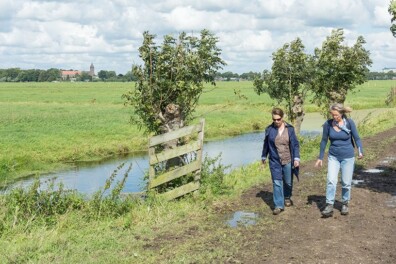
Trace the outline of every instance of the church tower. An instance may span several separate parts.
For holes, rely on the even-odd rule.
[[[89,74],[91,77],[95,76],[94,66],[93,63],[91,63],[90,68]]]

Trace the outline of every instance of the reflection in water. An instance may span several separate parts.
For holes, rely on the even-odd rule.
[[[129,173],[123,192],[140,192],[144,190],[146,184],[145,179],[145,175],[148,169],[148,157],[145,155],[135,155],[131,156],[89,165],[86,164],[78,166],[71,170],[41,176],[42,188],[46,187],[45,182],[52,178],[56,177],[55,186],[62,182],[66,189],[74,189],[82,193],[91,194],[95,192],[104,186],[106,180],[121,163],[126,163],[124,167],[118,173],[116,180],[121,180],[130,163],[132,163],[132,169]],[[208,142],[204,144],[204,156],[207,155],[213,159],[221,153],[221,163],[226,166],[229,165],[231,169],[252,163],[260,159],[264,132],[246,134],[218,141]],[[34,181],[34,177],[16,183],[8,187],[8,189],[18,186],[28,186]],[[302,136],[314,136],[320,133],[313,131],[308,132],[301,131]]]
[[[354,186],[364,183],[364,180],[352,180],[352,186]]]
[[[385,170],[375,168],[373,169],[368,169],[363,171],[363,172],[370,173],[380,173],[384,171]]]
[[[256,224],[256,219],[258,218],[258,214],[256,213],[250,212],[238,211],[234,213],[231,219],[227,221],[227,224],[231,227],[245,226],[252,225]]]

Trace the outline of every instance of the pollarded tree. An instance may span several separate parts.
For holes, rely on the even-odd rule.
[[[392,23],[396,21],[396,0],[391,0],[390,3],[388,10],[389,14],[391,14],[392,17],[391,20]],[[390,29],[394,37],[396,37],[396,24],[392,24],[392,27],[391,25]]]
[[[143,43],[139,50],[140,56],[144,64],[139,66],[135,65],[132,70],[134,75],[138,80],[135,85],[135,89],[123,95],[127,103],[132,105],[137,116],[136,121],[140,127],[144,127],[147,132],[153,132],[156,134],[160,134],[175,130],[184,126],[191,118],[199,98],[202,93],[204,82],[209,82],[215,86],[215,73],[226,63],[220,58],[221,50],[216,46],[218,39],[212,33],[207,30],[202,30],[199,37],[195,36],[188,36],[185,32],[180,33],[177,39],[170,35],[164,36],[163,44],[159,47],[154,41],[156,36],[144,31],[143,38]]]
[[[352,90],[358,85],[367,81],[367,75],[369,71],[368,67],[372,64],[369,53],[363,46],[366,42],[362,36],[358,37],[355,44],[350,47],[344,44],[344,33],[342,29],[332,30],[331,36],[330,34],[322,44],[321,49],[316,48],[314,57],[315,65],[315,71],[312,89],[314,93],[313,100],[318,106],[322,108],[322,113],[327,116],[329,105],[333,103],[344,103],[347,93]]]
[[[274,99],[280,104],[285,106],[285,111],[291,121],[295,127],[297,133],[300,133],[301,124],[303,120],[304,114],[303,104],[308,90],[310,81],[309,81],[311,69],[310,57],[304,52],[304,46],[301,40],[299,38],[289,43],[284,44],[284,46],[272,54],[273,56],[273,62],[271,72],[264,71],[261,78],[254,81],[254,90],[259,94],[264,92],[269,94],[270,97]]]

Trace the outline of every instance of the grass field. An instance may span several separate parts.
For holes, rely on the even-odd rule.
[[[251,228],[228,228],[218,216],[237,209],[236,200],[244,191],[258,184],[264,184],[270,181],[269,170],[262,170],[257,162],[224,174],[220,168],[209,171],[203,170],[203,180],[199,195],[170,202],[159,200],[154,196],[125,205],[119,201],[95,201],[78,198],[68,193],[52,193],[29,191],[23,194],[18,192],[8,195],[0,195],[0,263],[209,263],[226,262],[237,252],[255,251],[246,247],[242,231]],[[3,180],[9,177],[17,177],[30,172],[56,169],[74,160],[98,158],[145,147],[147,137],[137,130],[136,126],[128,123],[131,109],[123,107],[121,96],[132,84],[57,83],[53,84],[0,84],[0,150],[0,163]],[[219,89],[203,94],[196,116],[203,115],[207,121],[207,135],[209,139],[250,131],[257,125],[262,128],[270,119],[271,100],[265,96],[256,96],[251,89],[251,83],[219,83]],[[362,87],[360,93],[348,96],[348,104],[356,108],[360,105],[366,108],[384,108],[384,99],[393,83],[387,82],[374,82],[372,86]],[[363,138],[396,126],[396,109],[390,108],[361,121],[359,132]],[[314,159],[318,152],[319,139],[301,139],[301,154],[303,162]],[[271,217],[262,217],[253,231],[261,236],[261,232],[285,223]],[[249,100],[238,99],[234,94],[233,88],[239,89]],[[364,161],[378,158],[374,152],[366,156]],[[386,138],[381,142],[384,146],[395,138]]]
[[[28,175],[66,168],[71,162],[95,160],[129,152],[146,150],[148,136],[139,131],[136,125],[130,123],[130,117],[133,113],[133,108],[123,106],[122,95],[134,87],[133,83],[0,83],[0,180],[3,184],[13,179]],[[258,96],[254,93],[252,82],[218,82],[215,89],[208,85],[201,98],[195,114],[197,118],[204,117],[206,121],[206,140],[230,136],[262,128],[268,123],[272,101],[267,95]],[[385,108],[385,98],[391,87],[396,85],[396,81],[371,81],[359,87],[358,92],[348,95],[347,104],[356,109]],[[318,111],[317,107],[309,103],[305,107],[308,112]]]

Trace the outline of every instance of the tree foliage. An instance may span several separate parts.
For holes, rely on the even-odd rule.
[[[49,82],[54,81],[60,79],[60,70],[58,69],[51,68],[47,70],[35,69],[31,69],[23,70],[19,68],[9,68],[7,69],[0,69],[0,81],[3,82]]]
[[[331,36],[330,34],[323,43],[321,48],[316,48],[314,56],[315,66],[314,64],[315,72],[313,76],[313,90],[314,94],[313,101],[322,108],[323,113],[327,113],[329,104],[334,103],[344,103],[347,93],[352,90],[358,85],[367,81],[367,75],[369,71],[368,67],[372,64],[369,53],[363,46],[366,42],[362,36],[358,37],[355,43],[351,48],[344,44],[344,33],[342,29],[332,30]]]
[[[392,23],[396,21],[396,0],[391,0],[389,6],[388,10],[389,14],[391,14],[392,17],[391,20]],[[391,31],[394,37],[396,37],[396,24],[392,24],[390,28]]]
[[[284,44],[284,46],[272,54],[272,58],[273,62],[271,72],[264,71],[261,78],[254,81],[255,92],[259,94],[263,92],[268,93],[270,97],[276,100],[280,104],[285,105],[286,112],[291,122],[297,125],[297,132],[299,132],[300,125],[304,114],[303,105],[307,92],[307,85],[303,85],[309,83],[310,71],[310,58],[304,51],[305,48],[300,38],[297,39],[289,43]]]
[[[191,118],[203,89],[204,82],[209,82],[215,86],[215,74],[225,63],[220,57],[221,51],[216,45],[218,40],[212,33],[207,30],[202,30],[199,37],[182,32],[177,39],[170,35],[165,35],[162,45],[157,45],[154,40],[156,36],[148,32],[144,32],[143,37],[143,43],[139,50],[139,55],[143,62],[143,65],[134,65],[132,69],[134,76],[138,79],[135,86],[135,89],[123,95],[127,103],[132,105],[137,116],[136,120],[140,127],[144,127],[146,131],[158,134],[172,130],[173,126],[172,122],[177,122],[180,128]],[[175,117],[177,115],[177,121]]]

